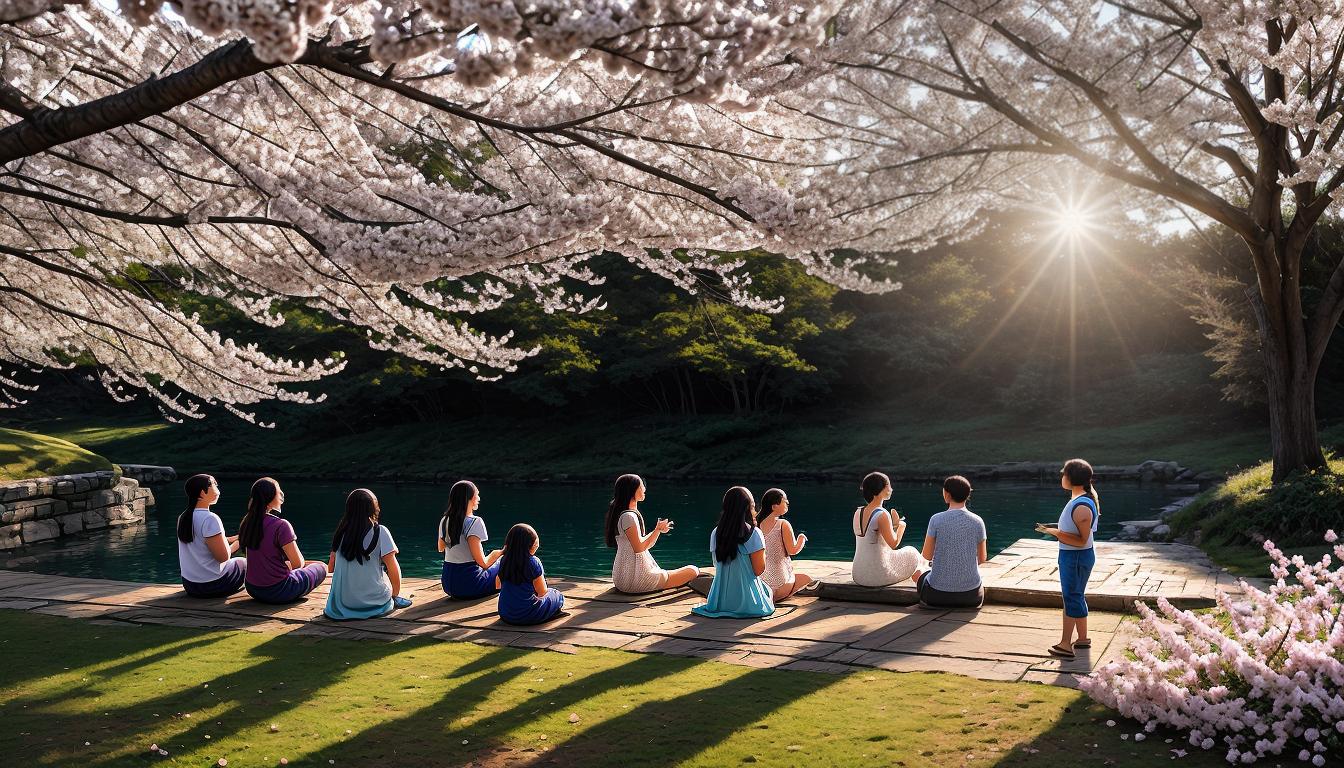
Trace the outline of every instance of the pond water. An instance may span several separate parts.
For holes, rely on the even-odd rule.
[[[602,544],[603,515],[612,490],[606,485],[481,485],[481,514],[491,535],[485,551],[501,546],[507,529],[516,522],[532,523],[541,537],[540,557],[551,575],[609,576],[613,552]],[[11,569],[170,584],[179,581],[174,525],[186,499],[180,482],[156,490],[158,506],[148,512],[146,524],[37,546],[0,556],[0,565]],[[674,520],[675,531],[662,537],[652,552],[662,567],[671,569],[689,563],[709,566],[708,536],[716,521],[726,484],[648,481],[648,497],[640,507],[649,526],[660,516]],[[383,518],[399,546],[402,569],[407,576],[437,578],[442,560],[435,544],[437,525],[449,492],[447,485],[387,483],[369,485],[380,500]],[[849,560],[853,555],[852,512],[861,501],[854,483],[797,483],[783,487],[790,497],[792,525],[810,539],[800,559]],[[1035,521],[1055,521],[1067,496],[1059,487],[978,483],[968,506],[986,520],[991,556],[1022,537],[1032,537]],[[348,482],[286,481],[284,515],[294,526],[305,558],[326,560],[347,492],[356,485]],[[1108,485],[1100,488],[1103,516],[1098,539],[1109,538],[1120,530],[1119,521],[1153,517],[1173,496],[1159,487]],[[888,503],[910,519],[903,543],[921,547],[928,518],[943,508],[940,485],[901,485]],[[221,483],[222,498],[215,507],[230,534],[237,531],[251,482],[226,480]],[[757,499],[767,488],[751,487]]]

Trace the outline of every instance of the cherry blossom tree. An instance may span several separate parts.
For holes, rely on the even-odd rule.
[[[1257,319],[1269,405],[1275,481],[1295,470],[1325,466],[1314,409],[1318,367],[1344,309],[1344,265],[1336,255],[1319,278],[1303,274],[1303,254],[1323,217],[1338,215],[1344,179],[1344,77],[1344,9],[1334,0],[876,0],[850,3],[832,23],[833,40],[796,56],[799,67],[774,85],[777,101],[824,124],[819,137],[844,163],[855,197],[840,219],[865,218],[873,228],[853,246],[912,247],[972,233],[985,210],[1040,206],[1044,180],[1069,178],[1076,187],[1100,190],[1150,227],[1178,218],[1195,227],[1224,226],[1241,238],[1258,279],[1246,292]]]
[[[819,276],[861,290],[888,290],[827,249],[841,238],[826,211],[840,193],[797,194],[787,182],[802,169],[827,163],[808,135],[775,131],[768,112],[745,107],[756,97],[744,87],[798,51],[821,44],[836,3],[607,1],[569,2],[274,2],[270,0],[92,3],[19,0],[0,4],[0,360],[33,368],[93,360],[114,397],[149,392],[169,418],[199,417],[213,404],[254,420],[248,406],[267,400],[311,401],[299,387],[341,368],[341,360],[292,361],[221,337],[153,291],[144,277],[227,303],[263,324],[279,324],[286,301],[313,308],[367,331],[370,345],[439,366],[466,368],[485,379],[509,371],[531,351],[472,329],[463,319],[524,293],[551,311],[584,311],[601,300],[582,289],[602,282],[584,263],[595,252],[615,252],[693,292],[707,279],[729,299],[757,309],[777,308],[780,298],[754,295],[738,253],[761,248],[793,256]],[[5,372],[0,389],[11,403],[22,401],[23,379]]]

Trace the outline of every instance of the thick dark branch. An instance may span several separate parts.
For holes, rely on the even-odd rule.
[[[40,111],[22,121],[0,130],[0,165],[34,155],[59,145],[140,121],[186,103],[228,83],[255,75],[277,65],[259,61],[254,54],[251,43],[244,39],[236,41],[213,51],[194,64],[163,78],[151,79],[125,90],[76,106]]]
[[[1237,176],[1254,183],[1255,179],[1255,173],[1235,149],[1205,141],[1200,144],[1199,148],[1206,153],[1225,162]]]

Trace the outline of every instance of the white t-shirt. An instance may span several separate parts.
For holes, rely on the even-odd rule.
[[[177,542],[181,576],[184,580],[199,584],[212,582],[220,578],[224,564],[217,561],[208,548],[205,540],[210,537],[224,533],[224,528],[220,517],[208,509],[196,508],[192,513],[193,538],[191,543],[183,543],[179,538]]]
[[[476,537],[482,542],[488,541],[488,535],[484,519],[474,515],[469,515],[464,518],[462,530],[456,545],[447,546],[444,552],[444,561],[448,563],[459,564],[475,562],[468,540],[469,535]],[[449,544],[447,526],[446,522],[441,524],[439,534],[446,544]]]

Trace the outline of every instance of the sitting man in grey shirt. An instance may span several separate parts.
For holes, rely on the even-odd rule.
[[[987,561],[986,527],[982,518],[966,509],[966,503],[972,490],[969,481],[961,476],[950,476],[943,483],[943,497],[949,509],[933,515],[928,524],[922,555],[931,563],[929,572],[916,572],[914,578],[922,604],[931,607],[954,608],[978,608],[983,604],[984,594],[978,565]]]

